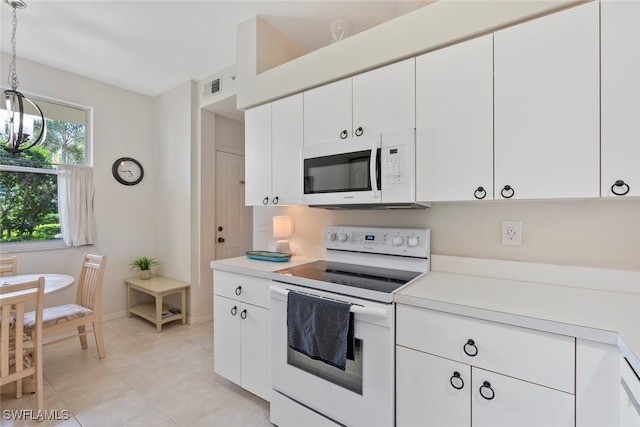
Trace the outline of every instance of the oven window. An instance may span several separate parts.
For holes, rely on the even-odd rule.
[[[288,347],[287,348],[287,361],[288,365],[298,368],[308,373],[356,393],[362,395],[363,385],[363,378],[362,374],[363,364],[363,342],[359,339],[355,339],[354,360],[347,360],[345,372],[321,361],[312,359],[309,357]]]
[[[360,151],[308,159],[304,159],[304,194],[330,193],[364,191],[371,191],[370,170],[370,150]],[[380,155],[378,155],[378,171],[380,162]],[[379,172],[377,178],[379,181]],[[380,188],[380,182],[377,187]]]

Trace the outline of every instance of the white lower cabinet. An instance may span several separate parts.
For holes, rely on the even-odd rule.
[[[575,338],[553,334],[398,304],[396,315],[396,420],[398,426],[558,426],[575,426]]]
[[[214,272],[214,371],[230,381],[239,385],[250,392],[268,401],[270,394],[268,339],[269,335],[269,311],[268,304],[269,280],[265,279],[218,271]]]

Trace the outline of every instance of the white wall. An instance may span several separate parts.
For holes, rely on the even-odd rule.
[[[520,261],[575,266],[640,271],[640,199],[608,200],[587,200],[537,201],[498,201],[446,203],[433,203],[431,208],[425,210],[391,211],[333,211],[303,207],[254,207],[254,230],[258,230],[257,222],[267,219],[269,226],[269,232],[254,231],[254,249],[274,249],[275,240],[271,235],[271,216],[289,214],[295,219],[295,234],[290,240],[294,252],[311,256],[323,256],[322,239],[324,225],[361,225],[403,227],[429,227],[431,231],[431,250],[432,254]],[[523,224],[523,245],[519,247],[501,246],[501,224],[502,220],[521,220]]]
[[[20,89],[26,93],[77,104],[93,108],[93,159],[97,232],[97,241],[94,246],[66,249],[18,253],[19,273],[31,273],[46,272],[79,275],[82,254],[86,251],[103,254],[108,257],[103,290],[103,312],[106,317],[123,315],[126,311],[126,287],[121,279],[137,274],[129,269],[130,261],[140,256],[157,256],[153,217],[155,213],[153,198],[158,168],[155,163],[151,130],[153,126],[151,98],[33,62],[18,58]],[[124,156],[133,157],[141,162],[145,170],[144,180],[136,186],[124,186],[114,180],[111,173],[111,166],[116,159]],[[75,297],[75,288],[47,296],[46,306],[72,301]],[[2,65],[8,64],[10,59],[8,55],[2,53]],[[3,244],[3,251],[8,251],[7,247]]]

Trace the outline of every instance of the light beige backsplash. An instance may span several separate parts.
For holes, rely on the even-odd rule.
[[[275,244],[271,229],[271,217],[275,215],[289,215],[295,219],[295,235],[289,239],[294,253],[310,256],[323,256],[322,239],[324,225],[361,225],[397,227],[427,227],[431,229],[431,252],[435,254],[457,256],[624,270],[640,271],[640,199],[537,201],[503,201],[444,203],[433,203],[431,208],[423,210],[355,211],[334,211],[296,206],[292,207],[254,207],[254,249],[274,250]],[[522,220],[523,245],[519,247],[501,246],[501,222],[505,220]],[[267,220],[268,232],[259,232],[257,224],[263,220]]]

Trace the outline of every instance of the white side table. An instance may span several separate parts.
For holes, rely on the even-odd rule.
[[[186,324],[186,290],[190,284],[167,278],[160,276],[153,276],[149,279],[144,280],[137,277],[132,277],[123,280],[128,286],[127,301],[128,317],[132,317],[133,313],[155,324],[157,332],[161,332],[162,325],[175,320],[182,320],[182,324]],[[147,303],[132,305],[134,301],[133,294],[134,289],[152,296],[155,298],[155,303]],[[163,304],[163,297],[180,292],[181,298],[181,307],[178,309]]]

